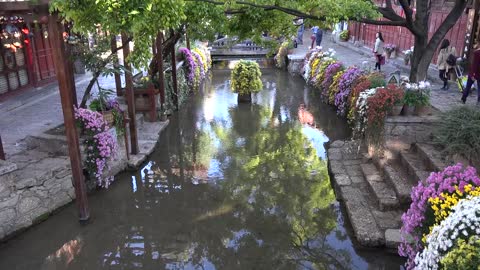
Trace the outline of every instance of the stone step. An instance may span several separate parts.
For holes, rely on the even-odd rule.
[[[421,157],[416,154],[409,151],[400,151],[400,163],[407,173],[409,178],[410,176],[414,183],[423,182],[427,179],[430,174],[428,170]]]
[[[442,158],[442,156],[440,150],[436,149],[434,145],[418,143],[417,142],[414,146],[414,148],[415,152],[419,155],[425,164],[427,168],[431,171],[442,171],[446,166]]]
[[[407,173],[403,171],[402,167],[396,163],[390,164],[384,164],[383,169],[383,173],[385,181],[390,184],[393,188],[401,205],[404,206],[408,206],[411,202],[411,191],[414,185],[409,179]]]
[[[385,245],[385,235],[383,230],[377,225],[376,220],[370,209],[369,204],[363,193],[356,188],[351,186],[341,186],[341,193],[349,220],[352,226],[354,234],[357,240],[362,246],[371,247],[379,247]]]
[[[383,176],[374,164],[369,163],[365,163],[360,165],[364,176],[370,188],[378,203],[379,209],[382,211],[397,209],[401,206],[398,199],[393,188],[385,181]]]

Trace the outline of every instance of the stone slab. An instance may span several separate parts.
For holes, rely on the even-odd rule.
[[[384,175],[385,175],[385,179],[394,189],[398,199],[400,203],[407,204],[411,202],[411,191],[414,185],[410,181],[397,172],[397,170],[390,165],[386,164],[383,169]]]
[[[400,207],[399,202],[394,191],[384,180],[377,169],[374,164],[362,164],[361,166],[363,174],[365,178],[379,205],[379,209],[383,211],[393,209]]]
[[[16,170],[17,170],[17,165],[13,163],[4,160],[0,160],[0,176],[4,175],[8,173],[10,173]]]
[[[130,159],[128,160],[128,164],[129,168],[135,169],[139,168],[140,165],[146,160],[147,156],[142,154],[137,154],[139,155],[130,155]]]
[[[401,242],[402,244],[401,234],[399,229],[387,229],[385,232],[385,239],[386,247],[389,248],[393,249],[397,249],[400,244]]]
[[[415,149],[416,151],[423,160],[426,163],[430,170],[435,171],[439,171],[443,170],[446,166],[444,162],[442,161],[442,157],[441,153],[437,150],[435,148],[433,145],[424,144],[420,143],[416,143],[415,145]]]
[[[361,245],[371,247],[379,247],[385,245],[384,233],[380,229],[376,223],[373,214],[370,212],[367,201],[363,198],[362,192],[355,188],[351,187],[342,187],[341,191],[345,200],[346,210],[356,238]]]

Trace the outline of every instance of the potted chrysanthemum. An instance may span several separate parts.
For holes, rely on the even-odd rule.
[[[256,93],[262,91],[263,85],[261,79],[261,72],[258,63],[252,61],[244,60],[240,60],[234,67],[231,76],[231,87],[233,92],[238,94],[238,102],[251,102],[251,93]]]

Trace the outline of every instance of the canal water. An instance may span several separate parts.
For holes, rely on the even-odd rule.
[[[328,175],[324,142],[348,138],[350,134],[344,120],[337,117],[333,109],[322,103],[299,77],[292,77],[285,72],[272,69],[262,69],[264,90],[253,97],[253,105],[237,104],[236,97],[229,89],[229,70],[214,70],[203,91],[192,97],[181,110],[170,118],[170,124],[161,137],[158,147],[143,168],[137,172],[120,174],[108,190],[94,193],[89,199],[92,219],[90,224],[83,226],[77,223],[75,204],[69,205],[47,220],[0,246],[0,269],[43,270],[86,269],[241,269],[399,269],[404,260],[379,250],[359,249],[353,242],[340,207],[336,200]]]

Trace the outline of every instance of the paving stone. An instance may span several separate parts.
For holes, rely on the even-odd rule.
[[[23,215],[26,214],[32,210],[36,208],[40,205],[41,200],[38,197],[31,196],[27,197],[21,198],[19,203],[17,207],[18,211],[19,211],[19,215]]]
[[[345,169],[343,165],[340,162],[332,161],[330,163],[330,169],[332,173],[336,175],[337,174],[341,174],[345,173]]]
[[[334,180],[338,186],[343,186],[351,185],[352,182],[349,176],[344,174],[338,174],[334,176]]]
[[[345,165],[359,165],[363,163],[363,160],[361,159],[355,159],[351,160],[344,160],[343,163]]]
[[[335,152],[333,153],[329,152],[328,155],[328,159],[331,161],[339,161],[343,159],[342,154],[339,152]]]
[[[146,160],[147,156],[142,154],[137,154],[139,155],[130,155],[130,159],[128,161],[128,166],[131,168],[135,169],[137,168]]]
[[[352,182],[352,183],[356,184],[363,183],[365,182],[364,178],[360,176],[353,176],[355,177],[350,177],[350,178]]]
[[[414,185],[404,176],[397,171],[401,169],[400,167],[393,167],[388,164],[384,166],[384,171],[385,179],[394,189],[398,199],[400,203],[407,204],[411,202],[411,191]]]
[[[345,142],[340,140],[336,140],[338,141],[334,141],[330,146],[330,147],[335,148],[340,148],[344,146],[345,144]]]
[[[362,174],[361,167],[358,165],[352,165],[348,166],[345,166],[345,170],[349,176],[353,177],[358,176],[362,176]]]
[[[139,153],[145,155],[150,155],[154,150],[157,144],[157,141],[151,141],[143,140],[139,140]]]
[[[375,247],[383,246],[385,244],[384,233],[380,229],[376,223],[373,214],[369,210],[368,204],[359,190],[351,187],[342,187],[342,193],[345,200],[345,204],[348,216],[353,228],[354,233],[359,243],[364,246]]]
[[[0,160],[0,175],[3,175],[14,171],[17,170],[17,165],[13,163],[4,160]]]
[[[386,247],[388,248],[397,249],[400,244],[402,241],[401,234],[399,229],[387,229],[385,232],[385,239]]]

